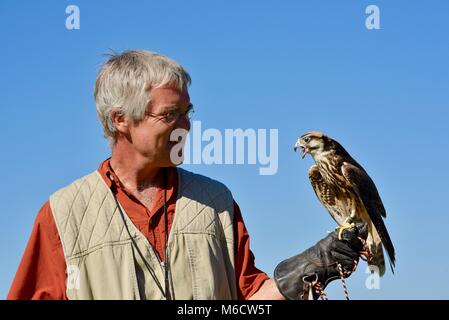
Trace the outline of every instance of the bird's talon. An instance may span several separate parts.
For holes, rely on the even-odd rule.
[[[348,222],[349,218],[343,223],[343,225],[336,228],[337,231],[338,229],[338,239],[341,240],[343,239],[342,236],[344,230],[353,228],[355,225],[354,223],[350,223]]]

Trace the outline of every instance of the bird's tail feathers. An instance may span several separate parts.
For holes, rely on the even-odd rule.
[[[379,276],[384,276],[386,269],[382,243],[378,234],[375,229],[370,232],[369,232],[367,240],[368,246],[372,254],[372,257],[368,263],[371,272],[379,273]]]

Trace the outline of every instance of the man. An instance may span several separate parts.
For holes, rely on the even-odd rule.
[[[231,192],[222,184],[209,178],[176,168],[170,152],[177,141],[171,141],[170,136],[175,129],[190,130],[190,116],[193,111],[188,92],[191,77],[180,65],[168,58],[148,51],[128,51],[112,57],[103,65],[96,80],[95,93],[97,112],[103,127],[105,136],[111,142],[112,156],[100,164],[99,169],[54,193],[38,213],[30,239],[9,293],[8,299],[282,299],[301,299],[308,286],[306,277],[313,276],[324,285],[338,276],[336,258],[349,271],[358,259],[357,229],[344,241],[337,240],[334,232],[305,252],[278,265],[273,280],[255,267],[254,258],[249,246],[249,237],[238,206],[233,199]]]

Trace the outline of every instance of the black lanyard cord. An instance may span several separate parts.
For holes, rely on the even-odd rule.
[[[167,242],[168,238],[167,233],[167,226],[166,201],[166,182],[165,169],[164,172],[164,216],[165,240],[165,260],[164,264],[165,278],[165,292],[155,273],[144,257],[142,253],[136,243],[134,238],[129,230],[125,217],[118,200],[115,195],[116,188],[113,182],[111,189],[115,202],[123,221],[126,230],[136,250],[156,284],[165,299],[169,299],[169,272],[167,254]],[[108,176],[112,180],[114,180],[112,176]]]
[[[163,202],[164,208],[163,206],[164,212],[164,233],[165,231],[164,237],[165,241],[164,242],[164,260],[165,282],[165,289],[166,295],[165,297],[167,300],[171,300],[170,292],[169,288],[170,282],[169,284],[170,267],[168,253],[168,236],[169,238],[168,229],[167,203],[166,195],[167,191],[167,173],[165,168],[161,170],[163,170],[163,176],[164,198],[164,204]]]

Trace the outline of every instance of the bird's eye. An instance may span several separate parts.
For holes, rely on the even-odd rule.
[[[307,143],[308,142],[312,139],[309,137],[305,137],[304,136],[303,141]]]

